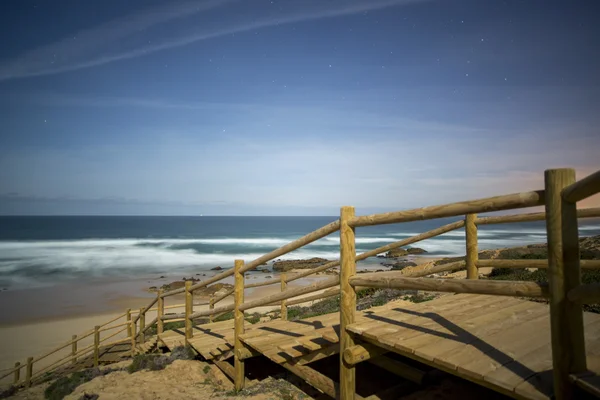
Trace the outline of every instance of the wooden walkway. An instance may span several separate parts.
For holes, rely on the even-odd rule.
[[[508,297],[481,295],[459,294],[446,296],[428,302],[369,310],[357,313],[356,322],[348,327],[359,343],[366,342],[407,357],[515,398],[532,399],[549,399],[552,393],[552,364],[548,305]],[[254,355],[262,354],[271,360],[293,371],[317,360],[339,353],[339,314],[335,313],[296,321],[277,320],[253,325],[246,324],[246,332],[240,339]],[[232,320],[194,327],[194,336],[190,341],[191,346],[206,359],[219,362],[233,356],[234,331]],[[600,372],[600,314],[584,313],[588,368],[597,377]],[[169,349],[185,343],[183,329],[163,333],[159,338]],[[597,378],[586,378],[591,381]]]

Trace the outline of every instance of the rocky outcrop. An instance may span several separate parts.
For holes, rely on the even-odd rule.
[[[427,251],[421,248],[415,247],[413,248],[408,248],[407,250],[408,254],[415,255],[427,253]]]
[[[413,262],[409,261],[400,261],[396,263],[395,263],[391,266],[391,270],[401,270],[407,267],[412,267],[417,266],[417,264]]]
[[[427,251],[421,248],[413,247],[415,248],[410,248],[406,249],[400,248],[393,249],[387,252],[384,257],[387,258],[396,258],[409,255],[417,255],[427,253]]]
[[[397,248],[389,251],[385,254],[385,258],[396,258],[408,255],[409,254],[407,250],[401,248]]]
[[[328,262],[328,260],[321,258],[313,258],[305,260],[295,260],[277,261],[272,264],[273,271],[284,272],[294,269],[312,269],[320,266]]]

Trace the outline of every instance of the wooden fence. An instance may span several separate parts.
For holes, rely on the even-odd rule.
[[[540,297],[549,299],[550,308],[555,390],[556,399],[571,398],[578,374],[586,371],[582,316],[582,304],[600,302],[600,284],[581,285],[580,268],[600,269],[600,261],[579,261],[578,218],[600,217],[600,208],[576,210],[576,203],[600,191],[600,171],[576,182],[573,169],[546,170],[544,190],[533,191],[390,213],[356,216],[353,207],[342,207],[339,219],[250,262],[235,260],[235,267],[198,283],[187,281],[183,288],[165,292],[160,290],[152,301],[136,313],[130,310],[108,322],[80,335],[75,335],[68,342],[37,358],[30,357],[25,364],[16,363],[14,368],[4,372],[0,379],[13,375],[15,384],[29,385],[33,379],[86,355],[93,354],[97,365],[99,349],[107,340],[127,330],[127,338],[112,343],[130,342],[134,354],[136,346],[144,342],[146,332],[155,325],[159,335],[164,332],[164,322],[185,321],[186,341],[193,337],[193,321],[204,316],[212,320],[222,314],[232,312],[235,332],[234,361],[235,388],[240,391],[244,384],[244,361],[247,350],[239,337],[244,331],[244,311],[263,306],[280,306],[282,320],[287,318],[287,307],[336,295],[340,295],[340,399],[355,399],[355,366],[344,359],[344,355],[367,350],[362,346],[357,346],[345,328],[355,320],[357,287],[378,287],[464,293],[474,293],[510,296]],[[356,274],[356,262],[461,228],[466,230],[466,260],[429,267],[419,270]],[[477,226],[483,225],[535,221],[546,221],[548,241],[548,260],[479,260]],[[244,273],[338,231],[340,232],[340,258],[308,271],[294,274],[281,274],[278,278],[250,284],[244,282]],[[355,247],[355,227],[406,222],[460,216],[464,219],[357,255]],[[485,267],[518,268],[544,268],[548,270],[549,283],[478,280],[478,269]],[[194,291],[234,276],[234,288],[210,299],[208,309],[194,312]],[[340,266],[339,274],[302,287],[288,288],[287,283]],[[250,301],[244,300],[244,289],[280,284],[281,292]],[[502,216],[478,217],[479,213],[526,208],[545,205],[545,212]],[[34,373],[34,363],[70,346],[71,353]],[[466,269],[467,280],[427,278],[423,276]],[[165,299],[178,294],[184,295],[184,304],[165,306]],[[94,336],[94,344],[78,350],[78,342],[89,336]],[[232,304],[217,307],[218,303],[233,295]],[[156,312],[156,318],[146,324],[147,312]],[[101,339],[101,333],[118,328],[122,329]],[[166,309],[185,308],[181,313],[165,313]],[[21,368],[26,368],[25,380],[21,379]]]

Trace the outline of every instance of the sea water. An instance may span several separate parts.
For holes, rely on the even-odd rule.
[[[337,219],[333,217],[132,217],[92,216],[36,217],[0,217],[0,290],[6,290],[51,285],[94,278],[143,277],[155,275],[185,275],[217,267],[231,268],[234,259],[243,259],[248,262]],[[507,247],[546,242],[545,223],[541,222],[521,223],[480,226],[478,235],[480,249]],[[458,220],[453,218],[357,228],[356,246],[358,254]],[[426,250],[430,256],[440,257],[465,255],[464,228],[413,245]],[[301,259],[313,257],[335,259],[339,258],[339,234],[335,233],[280,258],[285,259]],[[600,220],[580,220],[580,235],[587,236],[600,234]]]

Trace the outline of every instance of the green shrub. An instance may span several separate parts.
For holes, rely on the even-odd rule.
[[[147,354],[136,355],[127,370],[130,374],[141,370],[149,370],[154,371],[161,370],[176,360],[191,360],[195,358],[195,352],[188,346],[178,346],[172,350],[171,355]]]
[[[92,368],[73,373],[70,376],[62,377],[53,382],[44,392],[45,398],[49,400],[61,400],[66,396],[72,393],[80,385],[90,381],[96,377],[105,375],[113,371],[109,369],[102,371],[98,368]]]
[[[214,318],[213,322],[219,322],[229,320],[234,318],[234,313],[235,312],[231,311]]]

